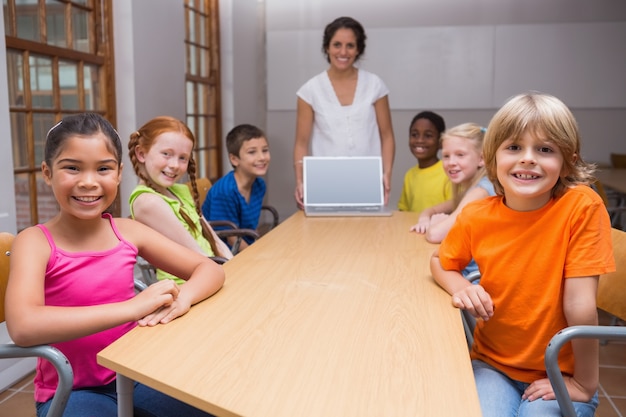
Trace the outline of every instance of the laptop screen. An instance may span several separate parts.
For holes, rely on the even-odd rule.
[[[303,160],[304,206],[316,205],[327,206],[351,206],[382,205],[384,201],[382,182],[382,162],[380,157],[316,157],[306,156]]]

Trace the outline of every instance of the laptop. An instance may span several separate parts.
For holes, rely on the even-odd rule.
[[[304,210],[306,216],[391,216],[391,211],[384,206],[384,194],[382,182],[382,157],[323,157],[305,156],[303,160],[303,176]]]

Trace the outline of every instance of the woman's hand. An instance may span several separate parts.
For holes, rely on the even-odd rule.
[[[295,190],[294,195],[297,205],[299,209],[303,209],[304,208],[303,197],[303,185],[304,184],[300,183],[296,185],[296,189]]]
[[[384,205],[387,206],[388,204],[389,196],[391,188],[391,180],[390,176],[383,176],[383,181],[384,201]]]

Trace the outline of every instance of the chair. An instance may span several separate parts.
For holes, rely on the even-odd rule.
[[[279,224],[279,217],[278,212],[273,206],[267,205],[263,205],[261,211],[261,216],[259,226],[256,230],[240,228],[233,222],[226,220],[213,220],[208,222],[220,238],[225,239],[229,237],[237,237],[236,242],[231,246],[231,251],[234,255],[238,253],[242,239],[245,237],[251,237],[254,241]],[[196,178],[196,184],[199,195],[199,202],[201,206],[206,198],[208,192],[212,185],[212,183],[209,178]],[[265,217],[264,213],[269,213],[270,221],[261,221]],[[186,184],[191,189],[191,183],[189,180]]]
[[[279,215],[277,210],[272,205],[263,205],[261,211],[261,217],[258,228],[256,232],[261,236],[279,224]],[[199,195],[199,201],[201,207],[208,193],[208,192],[212,185],[210,179],[204,177],[202,178],[197,178],[196,183]],[[217,221],[210,221],[211,226],[223,226],[226,224],[214,223]],[[238,229],[232,222],[228,226],[233,229]],[[190,181],[185,184],[191,189],[191,183]],[[267,215],[269,216],[269,220],[262,221]]]
[[[614,168],[625,169],[626,167],[626,154],[612,153],[610,155],[611,166]]]
[[[557,333],[551,340],[546,349],[545,356],[545,363],[548,376],[552,385],[563,416],[575,416],[573,405],[566,388],[565,383],[558,364],[558,355],[562,346],[573,339],[579,338],[592,339],[626,340],[626,326],[612,325],[608,326],[570,326]],[[600,276],[598,284],[597,307],[622,320],[626,320],[626,232],[613,228],[612,233],[613,246],[616,264],[616,272]]]
[[[0,358],[5,359],[16,358],[39,357],[50,361],[58,373],[59,382],[48,413],[47,417],[61,417],[64,411],[73,386],[73,371],[71,365],[65,356],[57,349],[51,346],[45,345],[26,347],[22,347],[12,344],[0,344]],[[15,236],[5,232],[1,232],[0,238],[0,322],[4,321],[4,301],[9,272],[9,258],[11,245]]]
[[[592,185],[592,187],[601,197],[606,207],[610,217],[611,225],[613,228],[622,229],[621,219],[622,217],[622,213],[626,212],[626,205],[624,204],[623,195],[616,192],[608,192],[604,187],[600,181],[595,181]]]
[[[196,178],[196,184],[199,195],[199,203],[201,207],[208,193],[208,192],[212,185],[212,182],[206,177]],[[190,181],[186,183],[191,192],[191,183]]]
[[[136,264],[139,269],[141,273],[141,278],[135,278],[135,288],[137,292],[142,291],[152,284],[158,281],[156,277],[156,267],[148,262],[143,258],[137,255],[137,262]],[[209,258],[220,264],[224,264],[228,259],[221,257],[216,256]]]
[[[476,325],[476,318],[470,314],[467,310],[462,309],[460,310],[463,324],[467,343],[470,351],[474,340],[473,336],[473,332]],[[465,278],[473,284],[480,280],[481,274],[479,270],[476,270],[467,275]]]

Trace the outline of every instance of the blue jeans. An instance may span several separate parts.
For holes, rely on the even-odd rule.
[[[211,415],[144,385],[135,382],[134,387],[134,417],[210,417]],[[115,382],[105,386],[87,389],[75,390],[71,392],[63,417],[117,417],[117,397],[115,389]],[[42,403],[36,403],[37,417],[46,417],[52,400]]]
[[[512,380],[507,376],[484,362],[477,360],[473,360],[472,365],[481,408],[483,417],[562,417],[557,401],[537,399],[532,402],[521,398],[524,391],[530,384]],[[573,402],[578,417],[593,417],[598,404],[598,396],[597,392],[588,403]]]

